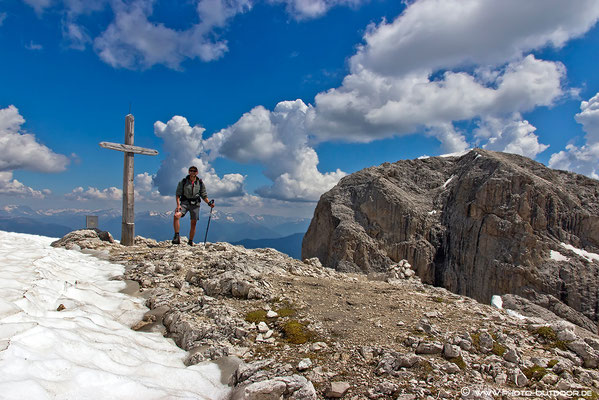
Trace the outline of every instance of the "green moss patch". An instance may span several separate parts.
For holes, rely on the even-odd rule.
[[[466,364],[461,355],[457,357],[448,359],[450,360],[449,361],[455,364],[462,370],[466,369]]]
[[[245,319],[247,322],[254,323],[258,323],[264,321],[266,321],[266,317],[267,311],[263,310],[256,310],[247,313]]]
[[[549,367],[547,368],[552,368],[556,365],[558,364],[558,360],[554,359],[553,359],[549,361],[547,365]]]
[[[565,341],[558,340],[557,335],[552,328],[547,326],[543,326],[536,329],[534,333],[544,340],[547,348],[557,348],[564,351],[568,350],[567,345]]]
[[[557,335],[554,330],[550,327],[546,326],[545,326],[537,328],[537,329],[533,332],[542,338],[549,342],[557,341],[558,340]]]
[[[284,323],[282,327],[283,332],[285,337],[290,343],[297,344],[302,344],[308,341],[313,337],[313,333],[303,324],[295,320],[291,320]]]
[[[480,350],[480,333],[473,333],[469,336],[471,336],[473,346],[478,350]]]
[[[598,394],[594,391],[593,390],[590,396],[585,396],[584,399],[587,400],[599,400],[599,394]]]
[[[279,316],[283,318],[286,317],[294,316],[296,314],[296,310],[293,309],[289,307],[285,307],[275,310]]]
[[[549,372],[546,369],[537,365],[534,365],[534,366],[527,368],[523,370],[524,375],[530,380],[534,380],[539,381]]]
[[[493,343],[492,353],[498,356],[503,356],[506,351],[506,347],[496,342]]]

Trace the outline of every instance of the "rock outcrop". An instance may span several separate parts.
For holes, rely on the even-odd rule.
[[[521,156],[476,149],[460,157],[436,157],[387,163],[362,170],[344,178],[320,199],[310,226],[303,240],[302,258],[318,257],[324,266],[347,272],[382,272],[402,259],[408,260],[423,281],[489,304],[492,295],[513,294],[548,309],[553,313],[595,332],[599,316],[599,182],[581,175],[550,169],[539,163]]]

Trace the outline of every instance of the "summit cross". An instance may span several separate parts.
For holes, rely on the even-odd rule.
[[[106,142],[100,142],[99,145],[104,148],[125,152],[124,153],[123,188],[122,221],[121,244],[128,246],[134,245],[135,230],[134,225],[134,154],[150,155],[154,156],[158,154],[157,150],[134,146],[134,118],[132,114],[126,115],[125,136],[125,144]]]

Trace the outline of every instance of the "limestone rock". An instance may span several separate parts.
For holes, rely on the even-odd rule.
[[[460,356],[461,354],[461,348],[458,346],[452,345],[448,343],[446,343],[443,348],[443,355],[447,358],[456,358]]]
[[[83,229],[74,231],[69,233],[62,238],[51,243],[51,247],[61,247],[72,248],[73,244],[75,244],[80,248],[95,249],[102,246],[102,242],[115,243],[115,242],[112,236],[109,232],[95,228],[93,229]]]
[[[440,353],[444,350],[444,346],[440,343],[436,342],[421,342],[416,349],[416,354],[436,354]]]
[[[317,257],[324,266],[347,272],[387,272],[388,266],[406,258],[423,282],[440,286],[488,304],[492,296],[499,293],[509,293],[521,296],[543,307],[550,307],[553,313],[588,329],[588,321],[595,332],[599,314],[599,262],[588,260],[561,244],[599,254],[599,182],[578,174],[550,169],[539,163],[518,155],[475,149],[462,156],[440,157],[401,161],[364,169],[341,179],[335,187],[321,196],[302,244],[302,258]],[[568,257],[569,263],[563,263],[552,257],[556,252]]]
[[[588,368],[596,368],[599,364],[599,352],[594,349],[590,346],[583,340],[578,340],[571,342],[567,343],[566,346],[580,357],[581,357],[584,362],[584,366]]]
[[[341,398],[349,389],[351,387],[349,383],[342,381],[340,382],[331,382],[325,394],[325,396],[333,398]]]
[[[308,369],[312,366],[312,361],[309,359],[311,358],[305,358],[301,360],[298,365],[297,368],[299,371],[304,371]]]

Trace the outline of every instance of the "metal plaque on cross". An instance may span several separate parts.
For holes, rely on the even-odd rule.
[[[122,221],[121,244],[128,246],[134,245],[135,230],[134,225],[134,154],[151,155],[158,155],[157,150],[134,146],[134,118],[132,114],[126,115],[125,138],[125,143],[121,144],[108,142],[100,142],[99,145],[104,148],[120,151],[124,152],[123,193],[122,216]]]

